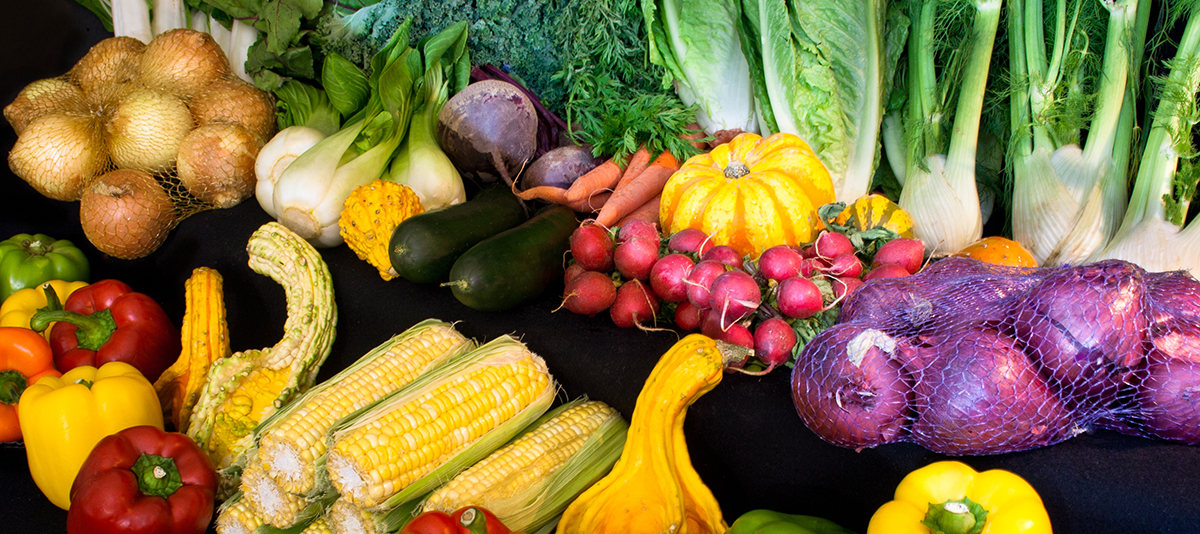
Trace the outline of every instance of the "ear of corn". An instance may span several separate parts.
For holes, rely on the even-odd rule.
[[[207,379],[208,370],[213,363],[231,355],[223,292],[223,278],[216,270],[206,267],[195,268],[185,285],[185,313],[181,327],[182,351],[180,356],[156,381],[154,385],[164,410],[165,419],[172,421],[179,432],[186,432],[191,418],[192,412]]]
[[[275,480],[283,491],[302,495],[313,489],[315,480],[315,463],[326,451],[326,434],[332,425],[340,419],[409,384],[419,376],[449,359],[473,348],[473,343],[456,331],[451,324],[431,319],[422,322],[385,342],[333,377],[312,389],[264,422],[259,428],[258,457],[265,465],[267,473]]]
[[[381,515],[364,510],[358,507],[345,498],[339,498],[331,505],[328,516],[332,529],[339,533],[380,534],[387,532],[377,522]],[[411,511],[416,501],[407,506],[409,517],[411,517]],[[407,508],[403,506],[399,508]]]
[[[542,416],[520,436],[463,472],[430,494],[423,502],[423,511],[438,510],[450,513],[467,506],[480,506],[493,512],[507,526],[515,531],[533,532],[554,522],[571,501],[610,470],[623,449],[628,425],[616,410],[601,402],[581,398],[561,406]]]
[[[319,253],[307,242],[281,224],[270,222],[256,230],[247,244],[250,268],[277,281],[285,290],[287,313],[283,337],[274,347],[237,353],[212,365],[209,370],[206,384],[197,401],[187,433],[210,457],[222,473],[221,496],[236,488],[236,478],[253,441],[252,430],[263,420],[313,384],[320,366],[329,355],[334,338],[337,318],[330,273]]]
[[[344,497],[358,507],[375,511],[385,511],[423,495],[496,449],[545,412],[553,401],[555,386],[542,359],[512,337],[503,336],[449,362],[356,416],[352,416],[335,426],[324,462],[328,482]]]
[[[251,505],[241,494],[236,494],[224,502],[218,509],[215,527],[218,534],[255,534],[258,529],[266,524],[265,520]]]

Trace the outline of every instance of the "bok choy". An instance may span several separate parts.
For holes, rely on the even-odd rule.
[[[848,202],[868,193],[880,153],[880,128],[895,72],[910,25],[902,10],[886,0],[795,1],[791,0],[743,0],[745,44],[755,85],[756,108],[763,133],[788,132],[803,138],[826,166],[834,181],[836,198]]]
[[[927,251],[956,251],[981,238],[983,221],[976,181],[976,162],[981,116],[993,46],[1001,14],[1001,0],[916,0],[909,4],[910,31],[905,75],[899,79],[906,91],[907,100],[899,117],[885,120],[883,136],[892,170],[904,185],[898,202],[914,219],[914,232],[926,245]]]
[[[1041,265],[1077,264],[1102,248],[1114,234],[1126,205],[1129,158],[1134,132],[1136,74],[1149,15],[1149,1],[1130,0],[1054,0],[1053,18],[1045,21],[1043,0],[1010,0],[1008,32],[1012,78],[1016,81],[1010,97],[1013,141],[1010,149],[1013,198],[1011,219],[1013,236],[1029,250]]]
[[[1189,270],[1194,277],[1200,277],[1200,223],[1195,219],[1187,223],[1186,218],[1200,175],[1192,162],[1197,154],[1192,142],[1192,127],[1200,118],[1196,98],[1200,88],[1200,11],[1200,2],[1189,0],[1171,4],[1170,21],[1186,18],[1186,24],[1173,59],[1168,62],[1169,72],[1161,82],[1157,104],[1139,165],[1129,206],[1114,237],[1108,245],[1090,259],[1120,259],[1133,262],[1150,271]]]

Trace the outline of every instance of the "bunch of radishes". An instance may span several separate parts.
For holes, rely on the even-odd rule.
[[[906,276],[919,271],[924,261],[924,245],[919,240],[899,238],[858,246],[844,233],[824,230],[814,242],[801,247],[782,245],[769,248],[758,259],[744,258],[728,245],[713,245],[707,234],[690,228],[664,238],[652,223],[637,220],[611,230],[587,220],[571,235],[570,246],[573,261],[566,270],[563,307],[575,313],[593,316],[608,309],[614,325],[647,329],[661,321],[671,321],[682,331],[698,330],[711,337],[752,348],[758,361],[744,370],[764,374],[789,361],[809,339],[835,323],[841,302],[864,282],[876,278]]]

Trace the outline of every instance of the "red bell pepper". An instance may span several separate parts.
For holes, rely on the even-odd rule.
[[[452,514],[439,511],[431,511],[420,514],[402,528],[398,534],[523,534],[509,530],[492,512],[481,507],[473,506],[460,508]]]
[[[57,298],[48,294],[48,309],[38,311],[31,319],[31,328],[41,331],[52,321],[58,321],[51,330],[50,343],[54,354],[55,368],[62,372],[84,365],[98,367],[110,361],[123,361],[135,367],[152,383],[179,357],[182,349],[179,330],[171,321],[159,304],[147,295],[135,292],[125,283],[112,279],[95,282],[72,293],[61,310],[54,309]]]
[[[202,534],[207,530],[214,512],[214,501],[218,477],[212,462],[192,440],[183,434],[163,431],[153,426],[134,426],[103,438],[88,455],[71,488],[71,504],[67,517],[67,534],[124,534],[143,533]]]

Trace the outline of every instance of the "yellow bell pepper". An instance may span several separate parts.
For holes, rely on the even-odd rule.
[[[866,534],[1052,534],[1050,520],[1040,497],[1031,485],[1018,475],[999,469],[977,472],[966,464],[955,461],[939,461],[909,473],[898,485],[894,499],[880,507],[870,520]]]
[[[0,305],[0,326],[12,326],[30,329],[30,320],[33,314],[40,308],[47,306],[47,299],[42,285],[21,289],[15,292]],[[55,291],[60,303],[65,303],[70,294],[76,290],[89,284],[85,281],[74,281],[52,280],[47,282]],[[53,323],[41,334],[48,340]]]
[[[94,446],[103,438],[126,428],[141,425],[151,425],[163,430],[163,418],[156,392],[150,382],[133,366],[123,362],[109,362],[100,367],[82,366],[70,370],[60,377],[44,377],[24,391],[19,401],[19,418],[32,479],[52,503],[64,509],[69,509],[71,487],[78,471]]]

